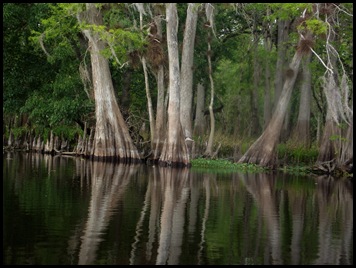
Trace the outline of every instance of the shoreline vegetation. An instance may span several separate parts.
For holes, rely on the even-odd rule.
[[[279,171],[302,175],[330,175],[339,178],[353,178],[353,174],[352,163],[343,169],[337,168],[334,161],[325,162],[321,165],[316,166],[316,161],[318,154],[318,147],[314,144],[307,148],[290,143],[282,143],[277,146],[277,164],[275,168],[269,168],[257,164],[247,163],[238,163],[239,158],[247,149],[251,142],[241,142],[237,144],[225,137],[223,146],[220,142],[217,146],[213,157],[205,157],[201,152],[201,146],[197,145],[194,149],[191,161],[191,168],[196,169],[207,169],[224,170],[228,172],[233,172],[238,171],[255,173],[273,171]],[[86,151],[83,140],[80,135],[78,139],[72,136],[70,140],[53,135],[53,132],[47,134],[48,139],[42,139],[41,135],[37,137],[31,137],[29,133],[16,133],[16,137],[12,134],[3,136],[3,152],[9,152],[13,151],[22,152],[34,152],[47,154],[89,158],[85,156],[84,152]],[[150,156],[148,149],[141,147],[141,154],[142,163],[148,164],[151,163],[149,156]]]
[[[3,82],[3,150],[21,150],[54,155],[78,156],[84,159],[130,164],[135,163],[173,167],[209,166],[253,171],[262,169],[312,173],[340,177],[353,175],[353,3],[237,3],[230,5],[223,3],[31,3],[4,3],[3,8],[4,61]]]

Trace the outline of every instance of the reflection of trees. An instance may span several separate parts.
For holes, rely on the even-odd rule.
[[[109,223],[110,218],[119,201],[122,197],[130,180],[131,177],[137,168],[135,165],[127,165],[123,164],[117,165],[111,163],[95,161],[91,163],[92,167],[91,186],[91,198],[88,216],[83,236],[81,238],[81,243],[79,255],[79,264],[92,264],[96,257],[96,252],[99,245],[102,240],[101,235]]]
[[[292,228],[291,251],[291,264],[296,265],[300,264],[301,250],[301,245],[303,233],[304,221],[306,202],[307,196],[305,191],[293,188],[288,191],[289,202],[291,206],[292,216]]]
[[[135,252],[137,248],[137,244],[138,244],[140,240],[139,239],[141,235],[142,231],[142,227],[146,213],[148,209],[150,201],[150,199],[152,196],[151,192],[152,190],[152,183],[150,179],[149,178],[149,183],[148,183],[146,192],[145,196],[144,205],[141,211],[140,217],[138,222],[136,226],[136,234],[134,238],[135,241],[133,242],[132,247],[130,261],[130,265],[133,265],[135,260]],[[151,254],[151,250],[147,250],[150,251],[146,254]],[[150,249],[152,246],[152,241],[150,244]],[[148,175],[151,176],[151,174]]]
[[[162,198],[162,192],[163,190],[161,186],[161,181],[158,174],[159,171],[155,168],[153,170],[153,178],[152,176],[150,177],[148,187],[152,188],[151,192],[150,190],[151,196],[151,200],[150,202],[151,206],[150,210],[149,227],[149,232],[148,241],[146,247],[146,256],[147,260],[151,260],[152,250],[153,244],[155,241],[156,228],[158,225],[160,213]]]
[[[260,208],[263,215],[266,220],[267,228],[269,235],[269,241],[271,246],[271,250],[272,264],[282,264],[281,253],[281,236],[279,224],[279,216],[277,208],[276,195],[275,190],[275,179],[270,177],[263,173],[258,174],[250,174],[243,177],[247,190],[250,192],[256,201],[259,208]]]
[[[216,174],[205,174],[204,177],[203,185],[205,189],[205,198],[206,196],[205,204],[204,213],[202,221],[201,236],[201,240],[199,244],[198,259],[198,264],[201,264],[202,260],[202,255],[204,247],[205,241],[206,223],[209,215],[210,203],[210,198],[211,192],[210,194],[211,181],[212,181],[215,187],[214,188],[216,193],[218,192],[218,188],[216,182]]]
[[[319,211],[319,244],[318,258],[315,262],[315,264],[351,264],[349,253],[351,252],[350,248],[352,244],[353,222],[353,200],[352,183],[340,180],[336,180],[331,177],[321,176],[316,179],[317,183],[317,189],[316,194]],[[340,239],[333,238],[333,229],[339,227],[342,235]]]
[[[162,182],[164,188],[163,205],[161,217],[158,254],[157,257],[156,264],[177,264],[181,251],[181,246],[183,235],[183,229],[185,217],[184,212],[189,190],[186,187],[186,183],[189,173],[187,168],[182,169],[170,168],[160,168],[159,172]]]
[[[148,175],[149,179],[144,202],[136,227],[136,234],[133,241],[131,251],[130,264],[135,264],[136,258],[136,252],[142,235],[144,218],[149,210],[148,229],[148,240],[146,243],[146,260],[151,262],[153,253],[153,246],[157,234],[158,238],[158,246],[156,264],[178,264],[181,251],[185,219],[186,204],[189,196],[189,188],[187,184],[189,169],[185,168],[181,169],[162,167],[156,167]]]
[[[37,217],[33,225],[42,223],[49,235],[39,242],[55,240],[62,245],[62,231],[67,240],[67,251],[60,251],[61,262],[78,263],[78,254],[80,264],[91,264],[101,262],[103,253],[98,246],[108,248],[105,263],[156,264],[181,264],[191,262],[198,264],[263,264],[276,263],[295,264],[353,264],[353,198],[352,181],[322,177],[318,178],[286,176],[263,174],[231,174],[227,175],[190,172],[190,170],[140,166],[130,166],[88,161],[37,154],[21,155],[18,159],[9,154],[4,156],[4,176],[13,180],[4,180],[7,194],[17,195],[23,212]],[[21,242],[34,248],[39,256],[49,256],[49,250],[37,243],[38,239],[34,233],[29,240],[21,237]],[[8,256],[18,257],[19,248],[14,245],[6,248]],[[123,206],[119,208],[118,218],[113,216],[124,196],[131,207]],[[11,211],[17,204],[8,204],[5,211]],[[137,205],[141,205],[141,214],[133,212]],[[37,209],[44,213],[40,218],[33,213]],[[4,241],[12,241],[9,236],[14,234],[8,231]],[[75,160],[76,171],[67,165]],[[27,232],[27,228],[21,228],[18,233]],[[119,225],[107,225],[116,220]],[[7,224],[6,228],[10,229],[13,225]],[[130,175],[137,170],[137,176]],[[131,233],[136,226],[136,234]],[[104,244],[101,239],[107,239]]]
[[[199,194],[199,189],[197,184],[198,178],[192,178],[192,175],[190,181],[189,179],[190,195],[189,211],[188,218],[188,235],[193,238],[194,236],[197,219],[198,208]]]

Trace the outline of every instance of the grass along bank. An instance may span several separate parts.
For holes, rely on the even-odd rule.
[[[244,163],[240,164],[236,162],[246,151],[253,142],[252,140],[250,141],[238,142],[239,146],[239,155],[236,159],[236,142],[225,138],[226,139],[220,139],[221,145],[217,157],[213,159],[198,157],[191,160],[192,168],[224,169],[225,170],[253,172],[263,172],[269,170],[268,168],[253,164]],[[312,173],[311,170],[318,156],[318,149],[315,143],[309,149],[289,142],[277,145],[278,170],[289,173],[302,174],[308,174]]]

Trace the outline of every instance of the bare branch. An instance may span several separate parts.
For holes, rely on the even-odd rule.
[[[352,17],[353,17],[353,14],[348,13],[348,12],[343,9],[342,9],[337,5],[333,3],[332,3],[339,11],[343,12],[348,15]]]
[[[45,33],[43,33],[40,35],[39,42],[41,47],[44,52],[47,56],[47,57],[51,58],[51,56],[47,51],[44,46],[43,39],[45,35]]]

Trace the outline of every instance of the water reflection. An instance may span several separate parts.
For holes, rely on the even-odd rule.
[[[266,173],[260,174],[224,173],[160,167],[150,167],[143,165],[127,165],[88,161],[78,158],[30,154],[12,155],[4,155],[4,264],[11,264],[302,264],[353,264],[353,191],[352,182],[328,177],[300,177],[291,175]]]
[[[91,198],[89,207],[88,218],[84,230],[84,234],[80,237],[81,241],[78,264],[92,264],[96,258],[96,252],[99,245],[102,240],[102,235],[109,222],[111,217],[115,210],[118,203],[123,196],[132,176],[137,169],[137,166],[124,164],[116,165],[112,163],[96,162],[88,162],[91,167]]]
[[[268,238],[269,243],[266,245],[266,249],[271,257],[271,264],[282,264],[281,251],[281,234],[279,222],[278,203],[278,195],[279,193],[276,189],[275,184],[276,178],[272,176],[268,176],[268,175],[264,173],[259,174],[248,174],[241,177],[246,186],[246,188],[252,195],[265,220],[268,234]],[[270,260],[264,260],[268,262]]]
[[[352,188],[344,187],[344,183],[337,181],[330,177],[322,176],[316,179],[317,186],[316,195],[318,209],[319,227],[318,225],[319,243],[318,257],[313,264],[350,264],[350,250],[353,229],[353,195]],[[335,237],[334,235],[335,231],[332,229],[336,229],[342,235]]]

